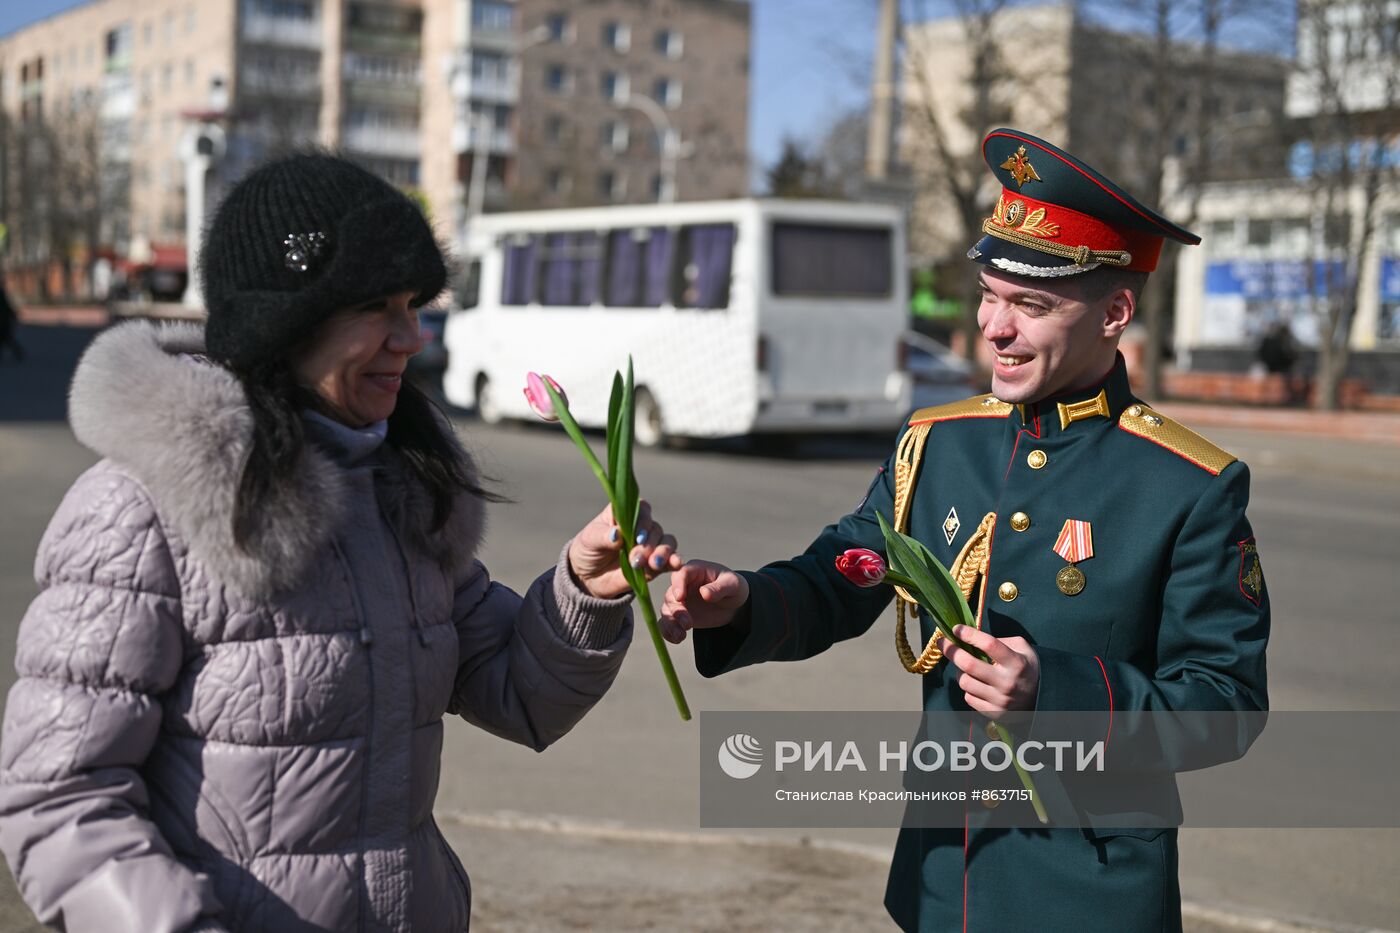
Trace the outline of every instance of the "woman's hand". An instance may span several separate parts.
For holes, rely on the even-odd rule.
[[[620,569],[622,543],[620,531],[614,522],[610,505],[591,521],[573,538],[569,552],[569,564],[577,581],[593,596],[601,598],[615,598],[630,592],[630,588]],[[630,565],[644,571],[648,580],[665,571],[678,569],[685,563],[676,551],[677,542],[674,536],[665,533],[661,526],[652,519],[650,504],[644,499],[640,504],[637,526],[638,540],[628,556]]]

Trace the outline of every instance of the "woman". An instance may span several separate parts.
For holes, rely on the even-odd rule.
[[[438,294],[446,279],[443,258],[419,209],[374,175],[334,157],[302,154],[264,166],[232,189],[211,226],[202,260],[208,327],[126,324],[97,337],[75,373],[70,414],[76,436],[105,458],[75,482],[43,538],[36,568],[41,591],[22,623],[0,759],[0,845],[38,919],[72,931],[301,930],[463,930],[470,916],[470,884],[432,819],[445,712],[499,735],[541,750],[569,730],[610,687],[632,633],[615,530],[606,511],[577,534],[522,598],[491,579],[475,555],[483,530],[483,491],[471,462],[425,397],[401,381],[407,359],[421,347],[415,309]],[[640,526],[650,543],[628,556],[651,572],[680,565],[674,542],[647,514]]]

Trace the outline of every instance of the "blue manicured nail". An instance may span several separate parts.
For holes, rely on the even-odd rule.
[[[651,561],[653,567],[659,569],[664,566],[664,560],[663,556],[658,554],[659,555],[654,555]]]
[[[635,557],[631,559],[630,564],[633,569],[642,569],[644,562],[641,557]]]
[[[646,530],[641,530],[637,532],[636,540],[638,544],[645,544],[648,539],[648,534]]]
[[[619,536],[619,529],[616,527],[612,527],[610,534],[610,541],[613,543],[617,543]]]

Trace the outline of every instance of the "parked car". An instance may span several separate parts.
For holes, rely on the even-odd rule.
[[[409,376],[425,387],[431,387],[434,393],[441,391],[442,376],[447,364],[447,352],[443,337],[447,312],[442,310],[425,310],[420,312],[420,327],[423,340],[423,349],[417,354],[410,358],[407,367]]]
[[[945,404],[963,399],[983,391],[982,381],[971,363],[959,356],[939,342],[921,333],[909,329],[900,336],[901,368],[910,375],[913,381],[913,408]]]

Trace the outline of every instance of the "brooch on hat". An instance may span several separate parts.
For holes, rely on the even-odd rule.
[[[307,272],[322,253],[327,242],[327,237],[320,231],[300,234],[289,234],[284,239],[283,244],[286,249],[284,256],[284,262],[288,269],[299,272]]]

